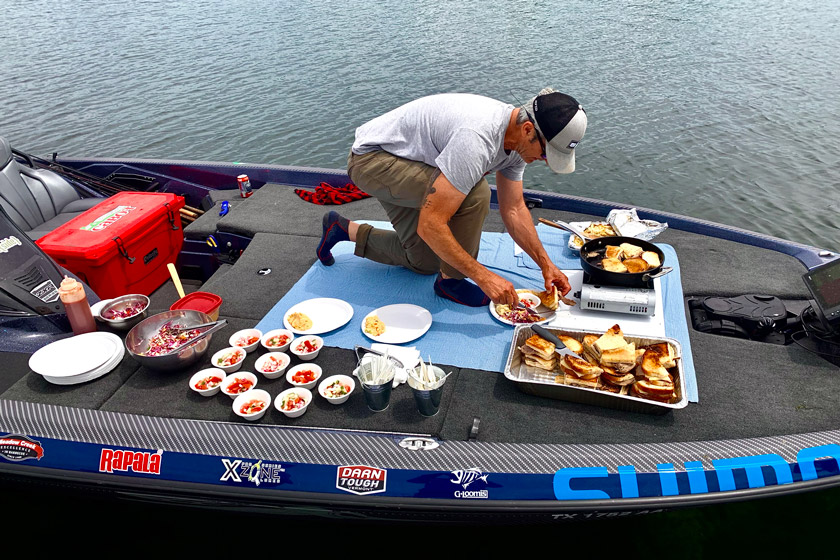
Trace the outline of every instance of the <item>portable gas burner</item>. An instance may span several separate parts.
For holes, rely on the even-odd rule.
[[[585,272],[580,292],[576,295],[580,300],[581,310],[587,310],[639,315],[652,316],[656,313],[656,293],[653,280],[648,280],[642,287],[630,287],[604,284],[593,281],[590,274]]]

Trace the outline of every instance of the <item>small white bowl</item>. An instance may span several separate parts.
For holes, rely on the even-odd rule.
[[[237,415],[250,421],[254,421],[263,417],[271,405],[271,397],[268,392],[260,389],[252,389],[237,396],[234,400],[232,406],[233,410]],[[242,412],[242,407],[255,400],[261,401],[264,404],[263,409],[257,412],[247,413]]]
[[[312,390],[311,389],[315,386],[322,375],[322,368],[316,364],[300,364],[290,369],[286,374],[286,380],[293,386]],[[310,370],[315,373],[315,377],[312,381],[303,383],[294,381],[293,378],[295,374],[301,371],[305,371]]]
[[[323,346],[323,340],[320,336],[310,335],[309,336],[305,336],[295,339],[290,348],[291,352],[302,360],[308,361],[313,360],[317,357]],[[312,344],[317,348],[314,351],[298,350],[299,346],[303,345],[307,341]]]
[[[236,347],[243,348],[248,354],[257,348],[263,335],[261,331],[257,329],[244,329],[234,333],[229,340],[230,347]],[[246,344],[244,337],[254,337],[256,338],[251,344]]]
[[[272,352],[286,352],[293,341],[295,337],[293,332],[286,329],[274,329],[264,334],[261,340],[261,343],[264,348]],[[284,335],[288,337],[288,338],[285,344],[277,346],[270,346],[267,341],[276,336],[282,336]]]
[[[291,359],[288,355],[282,352],[270,352],[259,357],[255,363],[255,369],[262,374],[268,379],[275,379],[281,376],[285,373],[286,369],[290,363]],[[266,366],[270,365],[274,358],[280,362],[278,369],[271,371],[266,371]]]
[[[234,399],[245,392],[253,390],[257,383],[257,376],[250,372],[239,372],[227,376],[221,385],[221,392],[227,395],[231,398]],[[230,391],[230,386],[240,379],[246,379],[251,382],[251,386],[245,391],[234,393]]]
[[[275,399],[274,404],[275,408],[290,418],[298,417],[304,414],[312,399],[312,393],[307,389],[299,387],[294,387],[281,392]],[[281,408],[281,404],[286,396],[292,392],[296,393],[299,397],[303,399],[305,403],[302,408],[291,411],[286,411]]]
[[[347,401],[355,388],[355,380],[350,376],[338,374],[328,377],[321,382],[318,387],[318,393],[332,404],[336,405],[341,404]],[[325,389],[336,381],[340,381],[349,386],[349,390],[347,394],[337,397],[332,397],[325,395]]]
[[[530,309],[534,310],[542,303],[539,297],[533,294],[527,293],[519,293],[518,296],[519,301],[525,305]]]
[[[190,379],[189,383],[191,389],[203,396],[208,397],[215,395],[219,392],[222,383],[226,377],[226,375],[224,371],[218,368],[209,368],[196,372]],[[212,376],[220,378],[220,382],[214,387],[206,389],[200,389],[196,386],[199,381]]]
[[[247,354],[247,353],[243,348],[229,347],[221,350],[215,353],[212,358],[211,361],[212,366],[221,369],[228,374],[238,371],[241,367]],[[237,352],[239,359],[231,365],[224,366],[219,364],[219,360],[229,352]]]

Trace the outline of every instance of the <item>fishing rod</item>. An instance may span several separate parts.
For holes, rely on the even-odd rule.
[[[52,161],[12,148],[11,150],[14,155],[23,159],[32,169],[41,168],[49,170],[65,178],[78,188],[84,190],[88,195],[108,197],[121,192],[138,190],[106,178],[96,176],[56,162],[57,153],[53,152]],[[200,210],[186,205],[180,212],[182,219],[187,222],[192,222],[204,213]],[[159,185],[159,181],[153,181],[145,190],[150,191]]]
[[[77,183],[81,183],[85,190],[91,190],[96,194],[110,196],[119,192],[130,191],[134,189],[110,180],[77,170],[59,163],[56,161],[57,153],[53,153],[53,160],[51,161],[12,148],[12,153],[17,156],[25,160],[28,165],[33,168],[45,168]]]

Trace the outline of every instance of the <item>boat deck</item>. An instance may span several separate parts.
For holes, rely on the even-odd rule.
[[[337,407],[316,398],[304,416],[290,420],[272,408],[259,423],[268,424],[431,435],[446,440],[467,440],[475,418],[481,419],[477,441],[515,443],[666,443],[774,436],[836,429],[840,402],[837,367],[795,345],[779,346],[700,333],[690,329],[700,402],[660,416],[619,411],[526,395],[500,373],[456,368],[446,384],[439,415],[425,419],[417,413],[411,392],[405,385],[393,391],[391,406],[381,414],[368,411],[361,394],[354,394],[346,404]],[[127,355],[113,372],[95,381],[76,386],[53,386],[27,369],[28,355],[5,353],[6,365],[0,375],[0,398],[81,408],[152,416],[243,423],[231,410],[230,399],[221,394],[207,399],[188,389],[186,381],[193,372],[208,366],[212,353],[226,346],[230,332],[254,326],[315,262],[315,248],[321,233],[320,219],[326,208],[304,202],[287,187],[267,185],[245,200],[233,198],[231,212],[221,219],[213,209],[185,229],[186,238],[200,240],[219,230],[253,239],[234,265],[224,265],[203,285],[186,282],[187,291],[201,288],[218,294],[225,300],[220,313],[231,325],[212,339],[206,359],[187,371],[169,375],[141,367]],[[669,228],[655,242],[671,244],[679,254],[684,296],[766,294],[780,297],[793,311],[803,307],[809,296],[800,276],[806,269],[794,258],[777,252]],[[328,373],[350,373],[356,361],[353,351],[326,346],[316,362]],[[369,198],[337,208],[351,219],[387,220],[377,202]],[[166,310],[178,296],[170,282],[153,294],[151,313]],[[534,208],[532,216],[577,221],[600,217]],[[285,379],[267,380],[261,377],[258,386],[275,395],[287,386]],[[485,224],[485,231],[504,232],[498,211],[492,210]],[[260,351],[248,355],[242,370],[251,370]],[[256,273],[266,266],[275,272],[264,277]],[[232,196],[230,192],[216,192],[216,199]]]

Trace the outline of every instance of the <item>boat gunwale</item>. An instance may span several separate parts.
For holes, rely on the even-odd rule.
[[[635,208],[641,218],[667,222],[672,229],[723,239],[771,250],[794,257],[809,269],[840,258],[834,251],[728,225],[688,216],[622,203],[601,200],[563,193],[525,189],[524,193],[527,197],[540,200],[544,209],[560,210],[590,214],[607,213],[614,208],[627,209]],[[341,181],[350,181],[345,170],[338,169],[266,164],[221,162],[217,161],[122,158],[57,158],[59,163],[73,167],[99,164],[135,166],[184,166],[225,170],[232,178],[246,170],[252,183],[258,187],[266,183],[282,182],[294,186],[315,186],[309,184],[325,175],[335,177]],[[299,174],[308,179],[297,182],[276,178],[277,174]],[[161,174],[166,177],[210,190],[216,190],[174,175]],[[491,184],[492,200],[496,200],[496,186]]]

